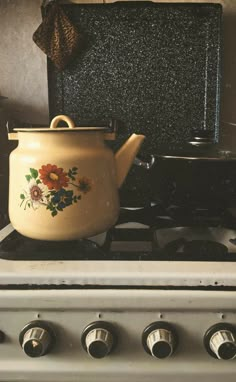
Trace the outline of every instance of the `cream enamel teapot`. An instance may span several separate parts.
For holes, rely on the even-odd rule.
[[[115,224],[119,214],[119,204],[118,189],[122,184],[145,137],[141,135],[133,134],[115,154],[107,147],[104,141],[108,138],[105,128],[93,127],[76,127],[69,117],[61,115],[53,119],[49,128],[14,129],[18,132],[9,134],[9,139],[19,139],[18,147],[10,154],[9,214],[10,220],[14,228],[22,234],[33,239],[46,240],[72,240],[90,237],[105,231]],[[57,127],[58,123],[63,120],[69,125],[63,128]]]

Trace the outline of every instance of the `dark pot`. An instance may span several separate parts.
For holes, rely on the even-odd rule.
[[[208,156],[200,155],[204,152],[197,152],[198,156],[193,156],[181,154],[163,155],[153,156],[150,163],[144,162],[137,159],[135,164],[147,168],[150,174],[150,182],[152,187],[153,201],[159,202],[163,202],[165,206],[175,205],[180,206],[188,206],[202,208],[208,208],[212,207],[217,208],[236,207],[236,158],[229,152],[218,152],[214,150]]]

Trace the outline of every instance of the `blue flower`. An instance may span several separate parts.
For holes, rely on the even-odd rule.
[[[62,188],[54,194],[51,200],[54,205],[56,205],[59,210],[64,208],[72,204],[73,202],[73,191],[71,190],[66,190]]]

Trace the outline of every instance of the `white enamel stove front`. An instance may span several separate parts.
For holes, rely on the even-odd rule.
[[[160,380],[162,382],[182,382],[197,381],[206,382],[235,381],[236,369],[236,303],[236,265],[232,263],[171,262],[135,261],[72,261],[66,262],[16,261],[0,260],[0,381],[60,382],[127,381],[132,382]]]
[[[0,381],[35,381],[39,382],[48,381],[87,381],[151,381],[155,380],[179,382],[186,381],[235,381],[236,360],[224,360],[215,358],[209,354],[203,342],[204,337],[209,328],[220,323],[222,327],[216,330],[218,338],[211,342],[224,358],[229,350],[232,359],[235,354],[235,334],[231,332],[226,336],[227,323],[231,324],[233,329],[236,323],[235,300],[235,292],[169,290],[79,289],[77,290],[0,290],[0,328],[6,337],[0,345]],[[144,345],[144,331],[152,322],[159,325],[149,331],[149,339]],[[84,329],[88,329],[87,343],[84,342]],[[90,328],[89,324],[96,322],[97,328]],[[25,328],[26,324],[33,322],[33,326]],[[25,335],[23,343],[21,334]]]

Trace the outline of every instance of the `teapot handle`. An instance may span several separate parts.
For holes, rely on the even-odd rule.
[[[69,117],[65,115],[59,115],[55,117],[54,117],[51,122],[50,127],[50,129],[54,129],[57,128],[59,122],[62,121],[66,122],[67,123],[69,128],[71,129],[75,128],[75,125],[72,119]]]

